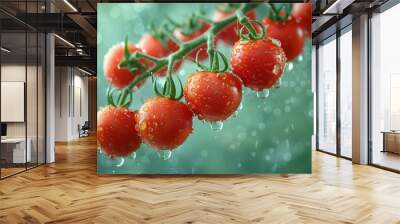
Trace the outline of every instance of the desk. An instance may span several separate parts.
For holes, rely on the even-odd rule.
[[[381,152],[390,152],[398,154],[400,154],[400,132],[398,131],[387,131],[383,132],[380,133],[383,133],[383,151]]]
[[[2,155],[3,159],[4,158],[3,154],[6,154],[6,161],[12,163],[22,163],[31,162],[31,147],[32,143],[30,138],[29,137],[25,143],[25,139],[26,138],[4,138],[6,139],[1,139]],[[26,153],[25,150],[25,144],[27,141],[28,143],[26,149]],[[11,152],[12,156],[7,156],[8,152]]]

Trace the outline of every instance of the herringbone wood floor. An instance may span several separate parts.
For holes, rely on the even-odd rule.
[[[291,175],[287,177],[276,175],[255,176],[249,175],[237,176],[96,176],[96,155],[95,138],[87,138],[81,141],[57,145],[57,163],[40,167],[10,178],[0,181],[0,223],[153,223],[316,223],[400,223],[400,175],[381,170],[373,167],[353,165],[348,161],[317,152],[313,154],[313,175]]]

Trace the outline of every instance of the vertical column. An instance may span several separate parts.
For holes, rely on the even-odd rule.
[[[352,93],[353,97],[352,104],[353,109],[352,114],[352,159],[354,163],[361,164],[368,164],[368,85],[368,28],[368,15],[362,15],[359,17],[354,19],[352,26],[353,31],[352,40],[353,49],[352,60],[353,65],[352,68],[353,77],[352,82]]]
[[[337,156],[341,156],[341,87],[341,63],[340,54],[341,56],[340,47],[340,41],[341,31],[339,27],[337,27],[336,36],[336,154]]]
[[[46,163],[51,163],[55,161],[55,146],[54,142],[55,134],[55,47],[54,36],[51,32],[46,35]],[[46,11],[50,12],[54,11],[54,7],[50,1],[46,1]]]
[[[317,126],[316,119],[317,114],[316,103],[317,93],[316,78],[317,74],[316,67],[316,59],[317,49],[316,45],[312,45],[312,83],[313,101],[314,112],[313,115],[313,126],[312,145],[312,150],[314,150],[317,148],[316,145],[316,135],[317,131],[316,126]]]

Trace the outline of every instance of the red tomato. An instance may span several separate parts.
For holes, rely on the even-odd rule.
[[[141,143],[141,140],[138,133],[136,125],[136,119],[135,117],[137,113],[130,110],[126,108],[108,106],[103,108],[98,112],[97,135],[97,140],[99,145],[106,154],[113,157],[127,156],[138,149]]]
[[[242,95],[242,82],[238,77],[228,72],[223,73],[207,72],[197,72],[190,75],[184,87],[184,95],[190,109],[201,119],[212,122],[225,120],[234,113],[240,104]]]
[[[238,30],[241,26],[238,22],[234,22],[228,26],[221,31],[217,34],[216,39],[218,41],[222,41],[229,45],[232,45],[240,39],[240,38],[237,33],[237,28]],[[227,12],[220,9],[216,9],[213,19],[216,23],[232,15],[237,11],[235,10],[234,10]],[[255,10],[254,10],[247,12],[246,15],[250,20],[255,20],[256,18],[256,14]]]
[[[174,50],[170,49],[168,42],[164,46],[160,40],[153,36],[149,34],[145,34],[141,39],[139,42],[138,46],[146,53],[154,57],[161,58],[168,56],[171,53],[175,52],[178,48]],[[159,70],[156,74],[158,76],[165,76],[167,70],[166,65],[165,67]],[[182,62],[181,61],[177,61],[174,65],[173,69],[173,73],[180,69],[179,68]],[[150,66],[154,66],[154,62],[149,62]]]
[[[296,22],[295,20],[290,17],[287,21],[282,22],[270,20],[267,16],[263,20],[264,25],[267,27],[267,36],[274,38],[279,40],[288,60],[289,61],[293,60],[303,52],[304,38],[304,34],[302,30]]]
[[[116,45],[109,49],[107,53],[104,58],[103,68],[105,76],[107,80],[112,86],[116,88],[121,89],[129,85],[133,80],[133,79],[141,74],[141,72],[137,71],[133,73],[130,73],[127,68],[119,68],[119,64],[125,56],[124,51],[125,46],[124,43]],[[135,45],[128,43],[128,51],[132,54],[138,51],[143,51]],[[144,66],[147,66],[145,59],[140,59],[140,63]],[[142,82],[137,85],[137,87],[141,87],[139,86],[144,82]]]
[[[184,42],[188,42],[195,39],[200,36],[204,33],[209,29],[210,25],[206,23],[203,23],[202,27],[194,32],[187,36],[181,33],[180,29],[179,28],[174,31],[174,35],[180,40]],[[190,52],[187,57],[192,60],[195,60],[197,52],[200,50],[202,51],[199,54],[199,60],[203,60],[207,58],[208,57],[207,52],[207,44],[205,43],[194,49]]]
[[[173,41],[172,40],[168,40],[167,43],[168,48],[170,52],[174,52],[178,50],[179,50],[179,46]]]
[[[150,55],[155,57],[160,58],[167,56],[169,54],[169,50],[167,46],[163,46],[162,42],[158,39],[150,34],[145,34],[140,40],[138,44],[138,47],[142,49],[143,51],[144,52]]]
[[[151,146],[159,150],[170,150],[175,148],[183,143],[192,131],[192,119],[193,115],[186,104],[178,101],[163,97],[153,97],[144,104],[142,106],[139,111],[138,121],[139,125],[139,131],[140,135],[144,141]]]
[[[303,30],[305,34],[306,37],[311,37],[312,16],[312,4],[310,3],[294,3],[292,12],[292,16]]]
[[[256,40],[252,40],[244,42],[240,41],[236,42],[231,51],[231,56],[230,60],[233,73],[239,76],[242,80],[245,86],[257,91],[272,87],[277,80],[282,76],[287,58],[283,50],[279,45],[278,41],[271,38],[264,37],[264,39]]]

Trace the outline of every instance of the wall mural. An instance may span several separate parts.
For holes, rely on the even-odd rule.
[[[97,61],[98,85],[97,170],[99,174],[236,174],[259,173],[311,173],[311,138],[313,130],[313,96],[311,86],[311,4],[305,3],[289,4],[245,3],[102,3],[98,5]]]

